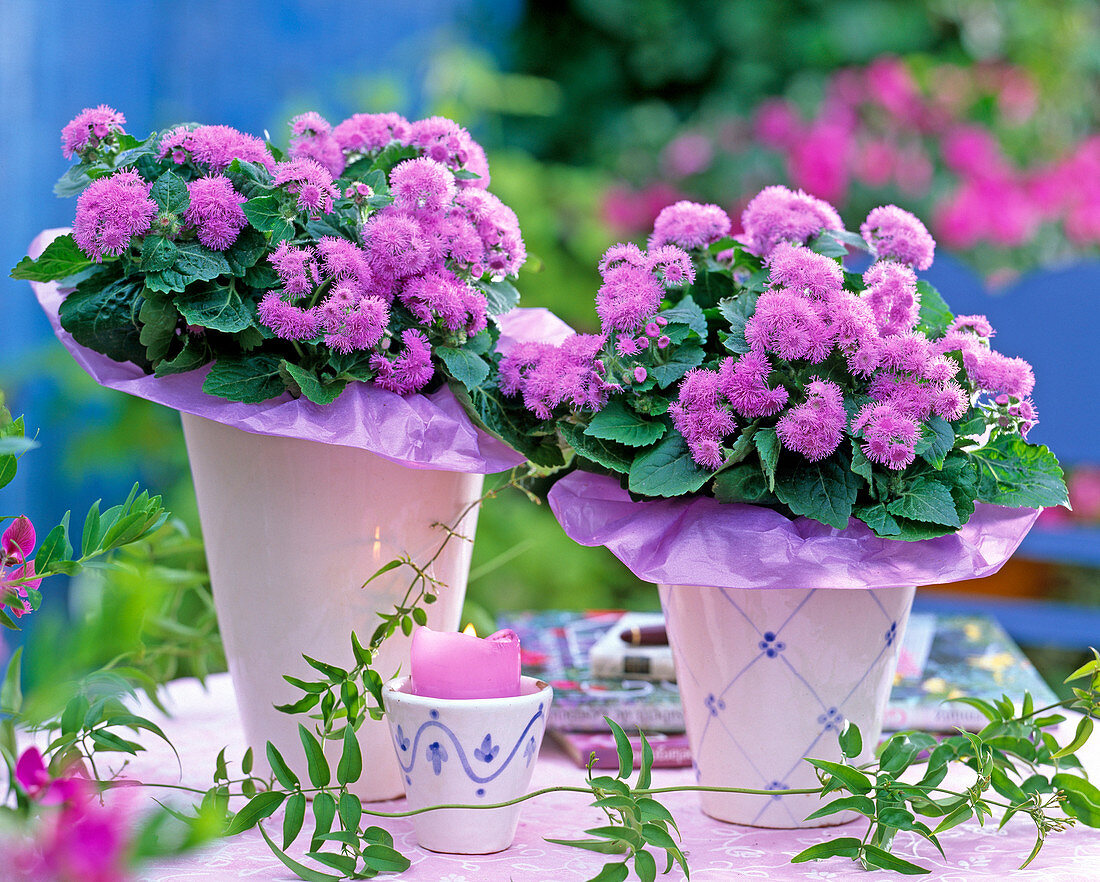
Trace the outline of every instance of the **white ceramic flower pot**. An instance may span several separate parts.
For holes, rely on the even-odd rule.
[[[304,654],[347,668],[354,664],[350,641],[353,629],[365,644],[380,620],[375,613],[391,611],[404,595],[413,573],[406,566],[390,571],[362,589],[363,582],[383,564],[402,554],[423,562],[440,546],[445,534],[434,523],[450,524],[481,494],[482,475],[405,468],[360,449],[250,433],[186,413],[182,416],[220,628],[245,733],[260,768],[265,766],[265,741],[271,741],[293,767],[302,764],[303,753],[297,730],[299,719],[273,710],[275,705],[295,701],[303,694],[283,680],[284,673],[309,680],[321,677],[301,659]],[[427,609],[429,626],[441,631],[457,628],[466,587],[477,515],[476,507],[458,528],[471,542],[453,538],[430,571],[447,586]],[[365,770],[354,792],[366,801],[400,797],[402,782],[385,723],[367,720],[359,732]],[[410,641],[398,632],[380,651],[375,668],[385,677],[407,667]],[[329,745],[333,768],[339,755],[339,742]]]
[[[410,809],[449,804],[486,805],[508,801],[527,793],[543,736],[553,694],[551,686],[540,680],[523,676],[520,695],[512,697],[468,699],[439,699],[407,693],[408,678],[395,679],[386,686],[384,697],[394,752],[400,765]],[[412,816],[417,843],[430,851],[459,854],[489,854],[507,849],[514,839],[522,804],[493,809],[443,809]]]
[[[859,725],[865,752],[856,762],[869,760],[878,738],[915,589],[730,589],[661,585],[660,595],[667,622],[698,784],[768,790],[816,787],[816,773],[803,757],[841,760],[837,734],[846,719]],[[762,827],[789,828],[838,824],[855,818],[853,813],[842,813],[807,822],[803,819],[836,796],[821,801],[814,795],[763,796],[701,792],[702,811],[720,820]]]

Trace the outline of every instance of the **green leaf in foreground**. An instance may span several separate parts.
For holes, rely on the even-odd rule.
[[[237,359],[218,359],[203,382],[203,391],[212,395],[246,403],[258,403],[282,394],[286,389],[280,374],[280,358],[268,355],[255,355]]]
[[[50,242],[36,260],[26,256],[11,270],[10,277],[14,279],[41,282],[63,279],[87,268],[94,263],[78,247],[70,234],[59,237]]]
[[[612,400],[600,411],[594,415],[585,430],[585,434],[593,437],[617,442],[632,447],[646,447],[658,441],[665,433],[667,427],[664,423],[648,419],[629,409],[618,400]]]
[[[800,463],[777,476],[775,492],[779,499],[790,508],[794,514],[806,516],[838,529],[846,529],[859,489],[861,478],[831,458],[819,463]]]
[[[983,447],[971,453],[971,457],[978,467],[979,474],[978,497],[980,501],[1011,507],[1047,507],[1068,504],[1068,495],[1062,470],[1056,458],[1045,446],[1028,444],[1019,436],[996,435]]]
[[[711,473],[699,468],[693,460],[686,442],[678,431],[669,431],[657,447],[638,456],[630,467],[628,486],[631,491],[647,496],[672,497],[698,490],[710,479]]]
[[[485,360],[468,350],[442,346],[436,348],[436,353],[444,363],[449,374],[469,389],[477,388],[488,378],[490,369]]]

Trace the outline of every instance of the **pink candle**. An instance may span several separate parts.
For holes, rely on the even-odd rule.
[[[513,630],[501,630],[483,639],[471,634],[435,631],[421,626],[413,633],[410,664],[410,691],[416,695],[447,699],[496,698],[520,695],[520,650],[518,637]]]

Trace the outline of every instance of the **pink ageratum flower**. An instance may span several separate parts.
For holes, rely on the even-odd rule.
[[[871,403],[863,407],[853,421],[852,430],[863,435],[862,450],[869,460],[895,470],[905,469],[915,458],[915,445],[921,435],[918,421],[908,414],[900,410],[891,403]]]
[[[488,162],[483,149],[469,134],[466,130],[450,119],[436,116],[413,122],[409,142],[423,151],[424,155],[446,166],[453,171],[463,170],[473,173],[479,177],[459,180],[457,185],[461,188],[486,189],[490,181]]]
[[[361,297],[354,293],[355,285],[349,279],[334,286],[333,292],[320,306],[317,311],[322,326],[325,332],[325,342],[331,349],[343,353],[368,350],[381,341],[385,334],[390,318],[389,304],[383,299],[373,296]]]
[[[890,260],[878,260],[864,273],[863,278],[866,288],[862,296],[873,312],[877,327],[883,335],[901,334],[914,328],[918,320],[920,303],[916,275],[909,266]]]
[[[421,323],[431,325],[437,318],[449,331],[456,332],[462,330],[470,337],[485,329],[487,322],[487,305],[485,296],[471,288],[466,282],[446,270],[438,270],[414,277],[406,282],[398,297]]]
[[[649,269],[650,265],[646,254],[635,243],[618,243],[610,247],[601,258],[598,268],[602,276],[608,270],[623,264],[627,264],[642,269]]]
[[[766,384],[771,370],[771,364],[762,352],[751,351],[736,359],[729,357],[723,360],[719,372],[719,385],[721,392],[739,414],[751,418],[770,416],[777,413],[787,404],[788,391],[782,385],[771,388]]]
[[[686,249],[703,248],[727,235],[732,227],[728,216],[718,205],[698,203],[682,200],[664,208],[657,217],[647,247],[652,249],[671,244]]]
[[[610,392],[621,388],[607,381],[603,364],[598,357],[606,339],[597,335],[572,334],[558,346],[543,343],[527,342],[515,345],[500,362],[501,391],[510,396],[522,394],[524,405],[540,419],[549,419],[555,407],[567,403],[576,409],[600,410],[606,403]]]
[[[666,287],[673,288],[693,283],[696,275],[694,265],[688,253],[676,245],[664,245],[652,250],[645,256],[645,266],[651,272],[656,274],[662,281]]]
[[[391,170],[389,180],[395,206],[400,209],[411,210],[421,209],[430,212],[439,212],[452,203],[457,191],[454,175],[442,164],[428,157],[421,157],[400,162]]]
[[[284,239],[268,258],[284,285],[284,293],[293,296],[301,296],[312,292],[314,287],[320,280],[316,256],[312,248],[290,246]]]
[[[235,242],[240,232],[248,223],[241,206],[247,198],[237,192],[228,178],[219,175],[199,178],[187,184],[190,203],[184,215],[184,222],[196,229],[199,241],[207,247],[222,252]]]
[[[818,461],[832,454],[841,443],[847,419],[840,388],[834,383],[815,378],[806,385],[807,400],[787,411],[776,424],[776,431],[783,448],[800,453],[810,461]]]
[[[750,252],[766,258],[779,242],[785,241],[800,244],[804,244],[823,230],[844,230],[844,225],[836,211],[830,204],[800,191],[793,191],[781,185],[774,185],[764,189],[751,200],[742,214],[743,241]]]
[[[94,181],[79,195],[72,235],[77,244],[86,255],[98,263],[107,255],[118,256],[129,247],[132,237],[147,232],[159,208],[150,196],[151,185],[142,179],[136,171],[126,170]]]
[[[63,127],[61,134],[62,151],[65,158],[69,159],[75,154],[83,156],[86,152],[93,151],[113,133],[124,134],[123,125],[126,121],[123,114],[104,104],[97,107],[84,109]]]
[[[861,235],[878,258],[895,260],[920,270],[926,270],[932,265],[936,243],[922,222],[911,213],[893,204],[873,209],[860,229]]]
[[[381,354],[377,353],[371,356],[370,365],[375,372],[374,383],[381,388],[402,395],[417,391],[425,386],[432,378],[434,370],[431,360],[431,348],[426,336],[420,330],[408,329],[402,333],[402,341],[405,348],[397,358],[392,360]]]
[[[342,280],[349,279],[356,281],[360,293],[365,293],[370,289],[372,281],[372,273],[369,265],[367,253],[351,241],[336,236],[324,236],[317,241],[316,249],[325,277]]]
[[[325,167],[312,159],[293,159],[276,165],[273,174],[273,181],[276,186],[282,186],[288,193],[297,194],[297,206],[301,211],[331,213],[333,205],[333,200],[340,197],[340,191],[334,184],[332,175]]]
[[[422,271],[428,262],[430,246],[421,224],[413,217],[391,206],[373,215],[363,229],[363,236],[371,268],[379,282],[406,278]]]
[[[835,333],[814,307],[814,303],[804,296],[781,288],[767,290],[759,297],[754,314],[748,320],[745,327],[746,340],[752,348],[776,353],[787,360],[806,359],[815,364],[825,360],[833,348]]]
[[[961,332],[970,333],[987,340],[994,335],[994,330],[985,315],[961,315],[955,317],[949,328],[949,332]]]
[[[663,286],[652,273],[632,265],[624,263],[610,269],[603,276],[603,282],[596,295],[596,310],[605,332],[620,331],[634,332],[643,327],[648,319],[658,311],[664,292]]]
[[[1020,399],[1028,398],[1033,390],[1035,379],[1033,371],[1029,363],[1018,357],[1013,358],[991,350],[978,350],[976,357],[970,358],[964,352],[964,366],[971,381],[976,387],[994,394],[1004,394]]]
[[[494,195],[480,189],[465,188],[460,190],[455,199],[455,206],[461,210],[476,230],[482,242],[482,253],[479,259],[470,264],[470,274],[476,278],[487,272],[497,278],[515,274],[526,260],[526,250],[516,214]]]
[[[396,113],[380,113],[378,114],[356,114],[337,125],[332,133],[335,139],[342,149],[350,154],[365,154],[381,150],[392,142],[407,144],[411,135],[411,125],[405,118]]]
[[[173,163],[182,164],[190,160],[196,165],[215,172],[222,172],[236,159],[258,163],[271,172],[275,164],[266,144],[260,139],[243,133],[231,127],[222,125],[190,127],[182,126],[170,130],[161,137],[158,156],[162,159],[171,155]]]
[[[290,141],[289,154],[292,159],[310,159],[315,161],[326,169],[334,178],[339,176],[345,168],[345,159],[341,145],[333,135],[331,125],[318,113],[311,111],[300,115],[291,120],[292,135]]]
[[[916,332],[909,332],[884,338],[881,343],[880,352],[880,368],[923,376],[933,358],[937,355],[935,347],[924,335]]]
[[[258,305],[258,316],[261,323],[271,329],[280,338],[295,341],[310,340],[319,336],[321,325],[317,311],[310,309],[303,309],[285,301],[278,291],[268,291]]]
[[[680,384],[677,400],[670,404],[669,411],[675,427],[685,439],[696,463],[713,471],[722,465],[720,442],[737,429],[734,416],[721,400],[720,380],[718,372],[702,369],[693,369],[686,374]]]
[[[801,293],[818,300],[828,300],[841,293],[843,286],[843,270],[835,260],[816,253],[804,246],[783,241],[777,244],[769,254],[767,261],[773,285]]]

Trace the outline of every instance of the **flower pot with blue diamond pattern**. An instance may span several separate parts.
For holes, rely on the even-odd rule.
[[[860,727],[865,753],[852,762],[869,761],[879,736],[915,588],[851,589],[739,589],[661,585],[660,596],[668,627],[698,784],[764,790],[811,788],[818,784],[815,770],[803,758],[841,760],[837,735],[847,719]],[[762,827],[794,828],[844,823],[857,815],[842,812],[807,822],[806,817],[833,799],[811,795],[754,795],[701,792],[702,811],[719,820]]]

